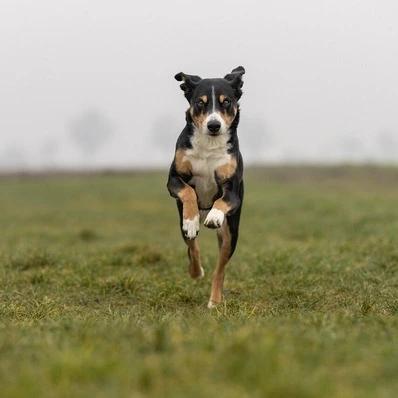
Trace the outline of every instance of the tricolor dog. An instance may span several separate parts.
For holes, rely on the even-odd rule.
[[[208,307],[212,308],[222,301],[223,286],[225,267],[236,247],[243,196],[243,164],[238,142],[237,131],[239,120],[239,100],[242,94],[244,68],[240,66],[222,78],[203,79],[197,76],[178,73],[175,77],[177,81],[182,81],[181,88],[190,105],[186,113],[186,125],[177,140],[174,159],[171,165],[167,186],[171,196],[176,199],[180,220],[180,226],[183,237],[188,247],[189,271],[192,278],[202,278],[204,273],[201,262],[197,236],[202,220],[206,227],[216,229],[219,247],[219,258],[213,275],[211,293]]]

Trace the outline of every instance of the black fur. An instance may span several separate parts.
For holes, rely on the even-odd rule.
[[[229,74],[228,74],[224,77],[234,89],[236,98],[239,100],[242,94],[242,90],[241,89],[243,85],[243,82],[242,77],[245,72],[244,67],[240,66],[236,68]]]
[[[202,79],[198,76],[191,75],[187,75],[182,72],[179,73],[175,75],[175,79],[178,81],[183,81],[183,82],[180,86],[180,87],[184,92],[186,98],[190,101],[192,94],[194,90],[198,84]]]
[[[226,220],[231,236],[230,256],[232,256],[237,244],[240,218],[244,192],[243,181],[243,162],[239,147],[237,132],[240,114],[238,101],[241,97],[243,84],[242,77],[245,72],[242,66],[236,68],[223,78],[211,79],[202,79],[198,76],[181,73],[176,74],[175,79],[183,82],[180,86],[190,105],[189,109],[186,113],[186,125],[177,140],[176,150],[184,150],[192,148],[191,141],[195,127],[192,118],[215,108],[218,113],[234,117],[229,129],[228,151],[236,160],[237,167],[234,174],[221,182],[216,173],[215,177],[218,187],[218,193],[213,197],[213,202],[221,197],[230,205],[231,209],[226,215]],[[177,171],[175,158],[170,168],[167,186],[171,196],[177,199],[177,205],[180,218],[180,226],[182,230],[182,212],[183,206],[177,194],[188,185],[195,187],[189,183],[193,176],[190,172],[182,173]],[[217,96],[223,95],[229,100],[222,104],[218,101],[214,104],[211,94],[212,86]],[[200,99],[205,94],[209,100],[204,105]],[[181,231],[185,240],[184,232]]]

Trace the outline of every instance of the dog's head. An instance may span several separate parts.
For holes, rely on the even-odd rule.
[[[243,82],[242,77],[245,72],[244,67],[240,66],[233,70],[223,78],[207,79],[202,79],[198,76],[188,75],[181,72],[175,75],[175,80],[184,82],[180,86],[190,104],[189,112],[193,122],[196,127],[201,133],[215,136],[227,133],[233,122],[238,111],[238,102],[242,94],[242,90]]]

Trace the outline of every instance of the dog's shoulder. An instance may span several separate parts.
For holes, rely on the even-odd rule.
[[[188,178],[191,174],[191,164],[187,161],[186,156],[187,151],[192,148],[191,140],[192,134],[192,129],[190,125],[186,125],[178,137],[176,142],[174,156],[170,169],[170,174],[184,176]]]
[[[191,142],[193,134],[193,127],[187,124],[181,132],[177,139],[176,143],[175,148],[176,151],[180,149],[184,150],[193,148],[192,147],[192,143]]]

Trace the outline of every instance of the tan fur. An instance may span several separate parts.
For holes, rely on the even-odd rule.
[[[225,180],[229,178],[235,173],[237,166],[237,162],[235,157],[231,155],[231,158],[229,162],[217,168],[216,171],[217,176],[222,180]]]
[[[222,301],[222,296],[223,286],[225,271],[225,267],[228,262],[230,257],[231,247],[231,236],[226,222],[224,222],[223,226],[217,231],[220,244],[219,255],[218,261],[213,275],[212,282],[211,294],[209,303],[209,307],[219,303]]]
[[[201,113],[198,115],[194,115],[193,109],[191,107],[190,112],[191,116],[194,123],[197,128],[200,128],[204,123],[206,119],[207,115],[208,114]]]
[[[178,149],[175,154],[175,163],[177,172],[181,174],[190,174],[192,169],[190,161],[185,159],[185,150],[181,149]]]
[[[199,246],[196,238],[193,240],[188,240],[186,241],[188,246],[190,265],[189,263],[189,273],[193,279],[199,278],[203,276],[203,269],[201,265],[200,252]]]
[[[219,97],[219,101],[222,105],[223,101],[227,98],[226,97],[225,95],[220,95]]]
[[[226,112],[224,112],[220,113],[220,115],[223,119],[225,123],[227,126],[231,126],[232,123],[235,117],[237,112],[237,108],[234,108],[234,111],[232,115],[231,115]]]
[[[227,214],[231,208],[229,204],[221,198],[218,198],[214,203],[212,207],[221,211],[225,214]]]
[[[208,101],[208,97],[206,95],[202,95],[204,96],[198,97],[205,103],[209,102]]]
[[[183,188],[182,188],[178,194],[179,199],[180,199],[183,204],[183,218],[192,220],[195,216],[199,216],[199,211],[197,201],[197,197],[195,192],[193,188],[188,185],[187,185]]]

